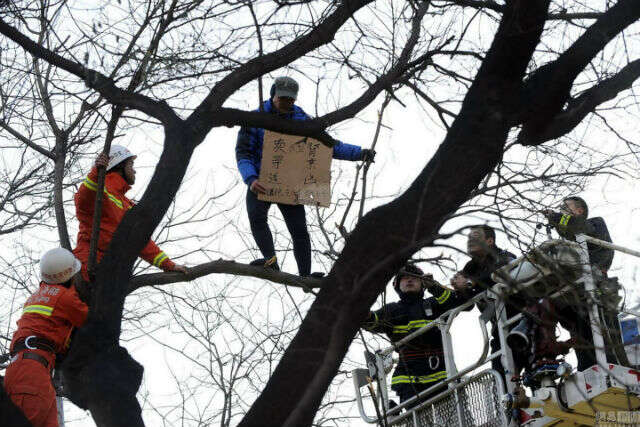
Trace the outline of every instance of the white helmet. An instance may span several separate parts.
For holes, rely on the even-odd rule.
[[[135,158],[138,157],[132,154],[126,147],[119,145],[113,145],[110,149],[109,156],[109,160],[106,171],[110,170],[125,160],[131,157]]]
[[[68,250],[60,247],[49,250],[42,256],[40,261],[41,279],[43,281],[52,284],[64,283],[73,277],[81,268],[81,262]]]

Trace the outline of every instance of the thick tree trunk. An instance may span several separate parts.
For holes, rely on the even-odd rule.
[[[455,211],[466,199],[468,195],[497,164],[501,158],[510,127],[511,103],[521,84],[527,65],[540,38],[550,0],[518,0],[507,3],[502,21],[491,48],[466,97],[459,115],[439,149],[408,190],[397,199],[368,213],[350,236],[342,253],[322,287],[318,296],[266,387],[243,420],[240,426],[303,426],[311,424],[322,398],[368,310],[394,273],[411,254],[431,241],[448,214]]]
[[[183,125],[166,130],[165,147],[150,184],[138,205],[131,209],[119,226],[109,247],[97,268],[87,324],[77,331],[68,357],[64,364],[65,385],[75,403],[90,410],[97,425],[101,427],[121,427],[144,426],[136,396],[142,377],[143,368],[119,344],[122,311],[129,284],[133,264],[172,202],[184,176],[195,144],[188,128]]]

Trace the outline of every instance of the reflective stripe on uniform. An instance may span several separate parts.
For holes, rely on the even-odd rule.
[[[46,316],[51,316],[53,309],[53,307],[41,305],[30,305],[23,308],[23,314],[30,313],[35,313],[40,314]]]
[[[571,215],[563,214],[559,222],[559,225],[565,227],[567,226],[570,219],[571,219]]]
[[[169,257],[163,252],[160,252],[153,260],[152,264],[158,267],[160,267],[160,266],[164,260],[165,260]]]
[[[107,191],[104,187],[103,191],[112,202],[121,209],[123,208],[123,204],[121,200],[120,200],[115,196]],[[83,185],[92,191],[96,192],[97,190],[97,183],[96,183],[87,177],[84,181]]]
[[[447,378],[447,374],[446,371],[439,371],[429,375],[420,376],[400,375],[392,377],[392,384],[414,383],[421,383],[421,384],[434,382],[442,380]]]
[[[423,320],[417,320],[411,321],[405,325],[395,325],[393,328],[393,333],[408,333],[410,330],[422,328],[432,322],[432,320],[421,319]]]
[[[452,293],[448,290],[446,290],[437,298],[436,299],[439,304],[442,304],[448,300],[451,294]]]
[[[95,183],[87,177],[84,181],[83,184],[89,189],[93,191],[97,191],[97,184]]]
[[[378,325],[379,321],[379,319],[378,315],[374,312],[373,311],[374,319],[374,320],[371,327],[373,327],[377,325]]]

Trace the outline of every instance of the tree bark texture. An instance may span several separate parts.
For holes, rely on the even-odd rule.
[[[520,0],[507,3],[501,23],[490,49],[464,101],[461,111],[439,149],[407,191],[391,203],[377,208],[365,215],[347,240],[345,248],[328,276],[310,310],[263,392],[242,421],[240,426],[310,426],[322,398],[368,310],[394,273],[416,250],[432,241],[448,214],[455,211],[466,199],[468,195],[500,161],[510,127],[513,96],[520,89],[528,64],[541,35],[550,0],[525,1]]]
[[[138,204],[128,212],[119,226],[103,258],[97,267],[95,281],[92,286],[92,297],[87,324],[78,330],[64,366],[65,387],[69,390],[72,400],[81,407],[89,409],[98,426],[107,427],[143,426],[140,407],[136,396],[142,377],[143,367],[130,357],[127,351],[119,345],[122,315],[125,297],[128,292],[133,264],[172,202],[185,174],[195,144],[192,135],[184,125],[166,129],[165,147],[149,186]]]

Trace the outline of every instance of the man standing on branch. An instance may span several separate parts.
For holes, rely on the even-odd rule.
[[[271,203],[259,200],[256,195],[267,192],[258,179],[262,156],[264,129],[242,127],[238,134],[236,148],[237,165],[243,180],[248,187],[246,202],[250,225],[253,236],[264,258],[253,261],[250,265],[259,265],[279,270],[272,235],[267,222],[267,216]],[[292,238],[294,255],[301,276],[308,276],[311,272],[311,244],[306,222],[304,205],[290,205],[277,203]],[[276,115],[285,119],[302,121],[311,119],[301,108],[294,104],[298,93],[298,83],[290,77],[278,77],[271,88],[270,99],[264,102],[261,109],[255,110]],[[375,151],[337,141],[333,148],[333,158],[343,160],[374,162]],[[319,277],[321,273],[312,274]]]
[[[88,307],[80,300],[72,283],[73,278],[81,267],[80,261],[75,258],[70,251],[63,248],[55,248],[45,253],[40,260],[41,280],[40,287],[25,303],[22,315],[17,323],[18,328],[13,337],[10,348],[11,362],[6,371],[4,386],[8,395],[13,402],[24,414],[34,427],[58,427],[57,417],[56,394],[51,381],[51,374],[54,368],[56,355],[67,351],[72,328],[82,326],[87,318]]]
[[[80,224],[77,240],[77,246],[73,251],[74,255],[82,262],[82,275],[85,281],[90,281],[87,269],[92,231],[95,199],[97,188],[98,167],[106,167],[107,174],[105,178],[100,230],[97,248],[96,261],[99,262],[107,248],[119,224],[127,212],[135,204],[124,195],[135,182],[134,160],[137,158],[126,148],[115,144],[111,148],[108,158],[103,152],[98,156],[92,169],[80,187],[75,195],[76,215]],[[174,263],[151,239],[139,255],[147,262],[165,271],[176,271],[186,273],[186,267]]]

